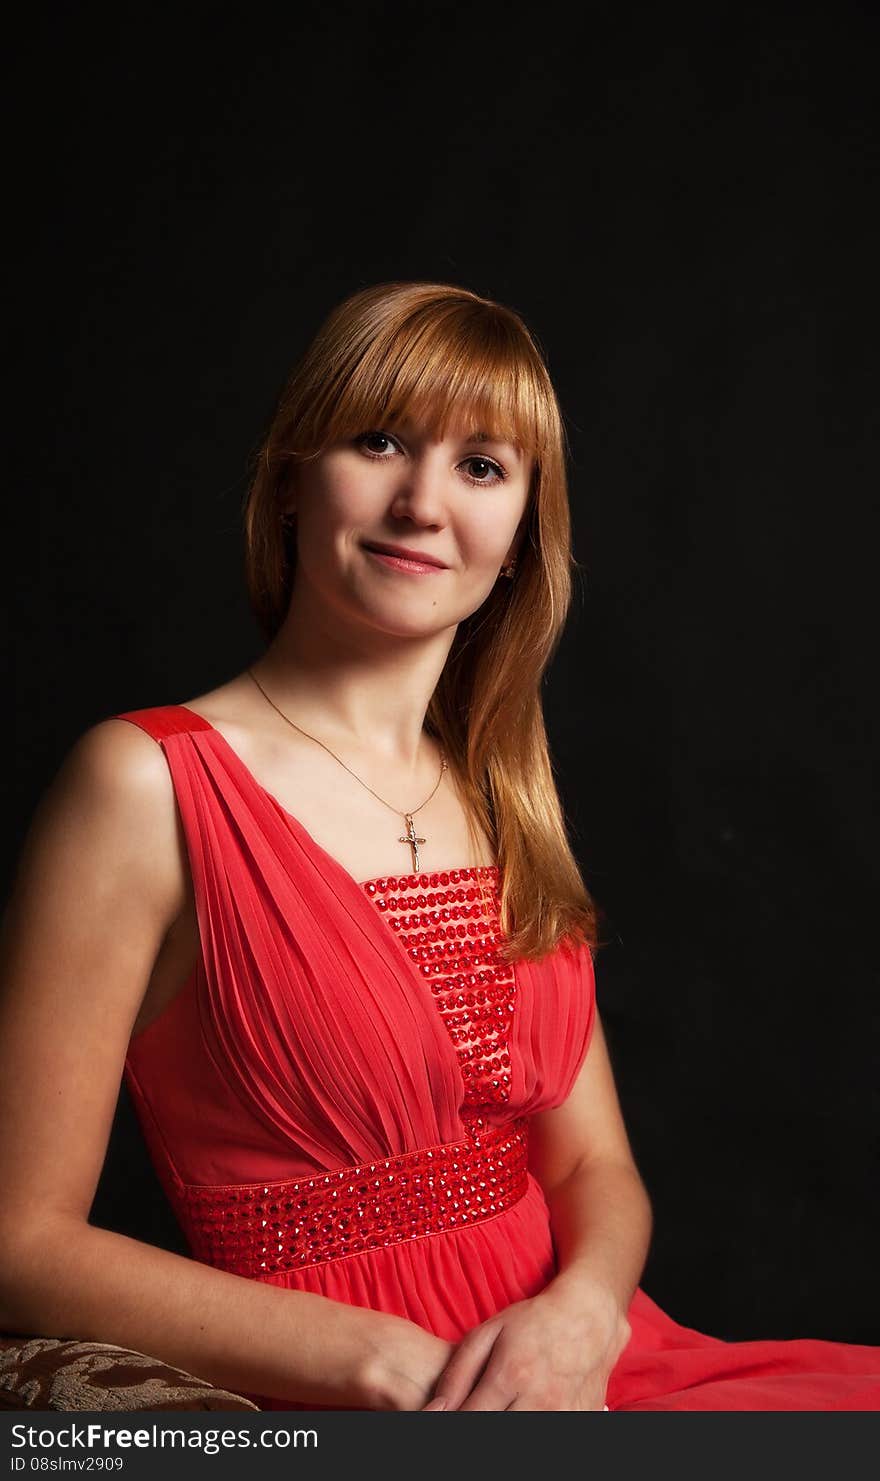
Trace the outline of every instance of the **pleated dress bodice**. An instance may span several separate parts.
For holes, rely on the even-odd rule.
[[[149,731],[163,748],[173,781],[193,883],[200,947],[194,971],[171,1002],[129,1044],[124,1073],[155,1168],[196,1258],[237,1273],[396,1312],[453,1341],[500,1306],[542,1289],[555,1269],[547,1200],[527,1166],[530,1116],[566,1099],[589,1046],[596,1007],[590,949],[568,944],[538,963],[506,963],[500,955],[497,865],[355,881],[257,781],[218,731],[185,706],[170,706],[119,715]]]

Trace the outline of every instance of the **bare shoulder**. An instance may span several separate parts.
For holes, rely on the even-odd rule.
[[[157,742],[138,726],[114,717],[95,724],[76,738],[42,796],[38,808],[41,818],[60,810],[91,812],[95,822],[119,813],[135,824],[140,813],[147,819],[173,802],[173,789],[167,763]]]
[[[97,723],[77,737],[37,803],[21,854],[19,872],[26,875],[31,867],[45,872],[50,866],[71,867],[75,855],[83,870],[100,860],[102,873],[117,870],[148,888],[160,909],[180,908],[186,891],[174,789],[166,760],[157,742],[139,727],[115,717]]]
[[[100,722],[85,731],[75,741],[63,763],[69,774],[77,777],[82,784],[105,789],[118,788],[122,796],[154,796],[163,790],[164,779],[168,778],[168,768],[158,743],[140,726],[114,716]]]

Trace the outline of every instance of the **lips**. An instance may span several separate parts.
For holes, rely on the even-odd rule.
[[[434,557],[424,552],[406,548],[401,546],[376,542],[363,542],[366,549],[380,553],[414,561],[423,564],[431,565],[441,569],[446,569],[445,563]]]

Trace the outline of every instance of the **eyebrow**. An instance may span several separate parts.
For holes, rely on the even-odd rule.
[[[476,431],[469,436],[464,438],[465,441],[482,442],[498,442],[506,447],[510,447],[518,459],[521,457],[520,451],[515,444],[509,442],[502,437],[495,438],[492,434],[481,431]]]
[[[517,461],[522,461],[522,453],[518,446],[502,437],[496,437],[485,431],[478,430],[464,436],[459,440],[467,442],[497,442],[506,447],[510,447]],[[401,428],[411,429],[413,424],[409,417],[404,417],[398,421]]]

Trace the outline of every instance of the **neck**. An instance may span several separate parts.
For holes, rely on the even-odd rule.
[[[379,757],[400,779],[424,777],[427,753],[435,766],[440,751],[424,730],[425,714],[452,644],[455,628],[425,637],[410,637],[338,625],[329,616],[298,612],[292,600],[285,622],[262,658],[252,665],[254,674],[273,702],[298,726],[345,756],[347,763],[356,766],[358,755],[374,764]]]

